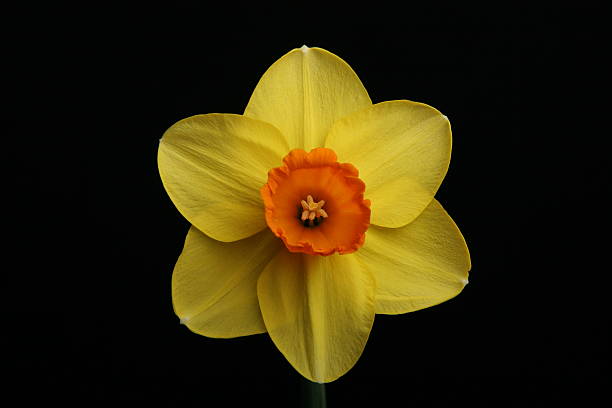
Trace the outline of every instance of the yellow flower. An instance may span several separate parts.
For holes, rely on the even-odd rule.
[[[175,206],[192,225],[172,276],[172,298],[175,312],[191,331],[208,337],[227,338],[267,332],[280,351],[298,372],[313,382],[331,382],[346,373],[361,356],[376,314],[401,314],[436,305],[457,295],[466,286],[470,262],[468,249],[458,228],[434,196],[448,169],[451,150],[451,131],[448,119],[431,106],[404,100],[373,104],[356,74],[344,61],[324,49],[304,47],[290,51],[269,68],[257,85],[243,114],[205,114],[183,119],[165,131],[159,147],[158,160],[161,179]]]

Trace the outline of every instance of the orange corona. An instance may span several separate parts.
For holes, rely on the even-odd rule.
[[[268,182],[262,187],[261,192],[265,207],[266,222],[274,234],[282,239],[289,251],[317,255],[346,254],[354,252],[363,245],[366,231],[370,223],[370,201],[364,198],[365,184],[358,176],[358,171],[351,163],[338,163],[336,152],[327,148],[317,148],[307,152],[301,149],[291,150],[283,160],[283,165],[270,170],[268,174]]]

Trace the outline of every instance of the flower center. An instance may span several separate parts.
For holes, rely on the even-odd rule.
[[[326,212],[323,208],[325,204],[325,200],[320,200],[319,202],[315,202],[312,196],[308,195],[306,200],[301,200],[301,214],[299,217],[305,227],[318,226],[322,218],[327,218],[328,216]]]
[[[262,188],[261,193],[265,208],[265,215],[268,226],[275,235],[281,238],[290,252],[300,252],[312,255],[330,255],[336,252],[343,254],[354,252],[363,245],[370,218],[370,201],[364,199],[365,184],[358,178],[358,170],[350,163],[339,163],[333,150],[325,148],[317,148],[309,152],[299,149],[291,150],[283,160],[283,166],[269,170],[268,181]]]

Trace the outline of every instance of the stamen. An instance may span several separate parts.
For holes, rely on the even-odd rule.
[[[301,211],[298,211],[298,217],[305,227],[319,226],[321,218],[328,218],[328,215],[322,207],[326,204],[324,200],[320,200],[319,202],[315,202],[312,195],[308,195],[305,200],[300,200],[301,207]]]

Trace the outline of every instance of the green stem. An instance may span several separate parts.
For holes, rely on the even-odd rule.
[[[302,404],[302,408],[326,408],[327,406],[326,401],[325,384],[312,382],[308,380],[304,379],[301,384]]]

